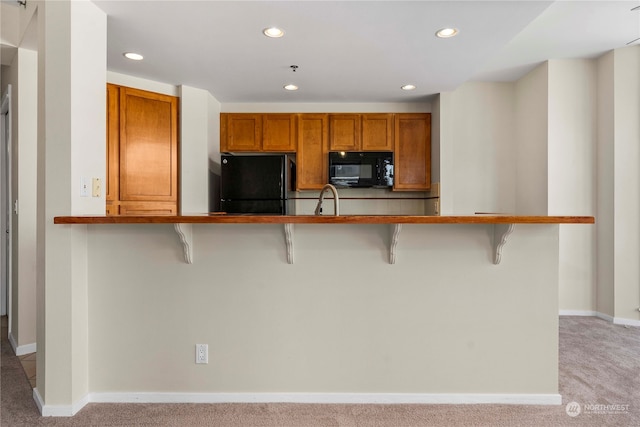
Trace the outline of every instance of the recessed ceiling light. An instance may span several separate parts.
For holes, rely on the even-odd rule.
[[[407,91],[415,90],[416,88],[416,86],[411,84],[407,84],[402,86],[401,89]]]
[[[447,38],[456,36],[458,34],[459,30],[455,28],[442,28],[436,32],[436,36],[440,38]]]
[[[288,84],[283,87],[286,90],[290,91],[294,91],[299,89],[298,86],[297,86],[293,84]]]
[[[264,28],[263,33],[264,35],[271,38],[278,38],[283,36],[284,35],[284,31],[276,27],[275,27]]]
[[[143,56],[139,54],[131,52],[128,52],[123,54],[125,57],[129,59],[138,61],[143,59]]]

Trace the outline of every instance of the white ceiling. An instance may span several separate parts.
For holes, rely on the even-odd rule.
[[[568,1],[481,1],[163,1],[93,0],[108,16],[108,70],[176,85],[183,84],[208,90],[222,103],[265,102],[423,102],[436,93],[452,90],[468,80],[511,81],[520,77],[544,60],[567,58],[593,58],[640,37],[640,10],[631,11],[640,0]],[[437,39],[434,34],[437,29],[449,26],[460,28],[460,35],[450,39]],[[286,35],[279,39],[267,39],[261,30],[270,26],[282,27]],[[129,50],[145,55],[144,61],[136,62],[125,59],[122,54]],[[295,83],[301,90],[289,93],[281,88],[288,83]],[[414,83],[418,88],[411,92],[400,91],[400,85]],[[291,64],[300,66],[295,74],[290,68]]]

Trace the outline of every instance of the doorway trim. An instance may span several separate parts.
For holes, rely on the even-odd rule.
[[[11,123],[12,119],[11,104],[12,86],[9,84],[3,97],[0,109],[1,120],[0,121],[0,138],[2,150],[0,157],[3,171],[0,177],[1,211],[0,226],[1,261],[3,273],[1,283],[1,306],[2,314],[8,315],[8,332],[11,337],[12,328],[11,306],[12,298],[12,191],[11,148],[12,142],[12,128]]]

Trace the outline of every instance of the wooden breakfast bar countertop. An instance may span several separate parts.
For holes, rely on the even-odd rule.
[[[282,215],[226,214],[213,213],[207,214],[159,215],[116,216],[96,215],[66,216],[54,216],[54,224],[141,224],[152,223],[161,224],[253,224],[396,224],[593,224],[596,220],[591,216],[533,216],[485,214],[454,216],[422,216],[400,215],[343,215],[339,216],[323,215]]]
[[[320,215],[269,215],[209,213],[209,214],[115,216],[99,215],[71,216],[54,216],[54,224],[173,224],[183,246],[185,261],[190,264],[193,262],[193,224],[283,224],[288,264],[294,264],[294,224],[386,224],[390,226],[389,263],[396,264],[396,249],[403,224],[492,224],[491,244],[494,255],[494,264],[500,264],[502,249],[517,224],[593,224],[596,220],[590,216],[531,216],[480,214],[463,216],[416,216],[394,215],[344,215],[340,216]]]

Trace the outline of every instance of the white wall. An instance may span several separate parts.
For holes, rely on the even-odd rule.
[[[71,97],[71,136],[72,140],[71,161],[74,166],[71,172],[72,202],[71,210],[73,214],[103,214],[105,209],[106,167],[106,155],[96,155],[96,152],[106,153],[106,120],[100,120],[106,117],[105,73],[106,67],[106,31],[99,31],[105,20],[104,14],[96,11],[96,6],[86,0],[75,3],[71,10],[71,20],[73,24],[71,31],[71,70],[82,70],[82,76],[73,75],[73,83]],[[99,197],[93,197],[91,185],[94,178],[101,179],[102,189]],[[79,197],[81,176],[85,178],[89,187],[88,197]]]
[[[557,225],[521,225],[512,234],[500,265],[492,265],[491,225],[404,225],[399,237],[396,265],[388,264],[389,225],[294,225],[295,264],[287,264],[282,224],[193,225],[194,264],[183,262],[182,245],[171,225],[133,225],[89,226],[89,286],[90,372],[92,397],[101,400],[129,400],[138,391],[141,399],[189,399],[201,401],[226,398],[215,393],[244,393],[244,400],[261,393],[512,393],[557,393],[557,286],[558,256]],[[209,344],[209,364],[194,364],[194,344]]]
[[[150,80],[124,74],[118,73],[111,71],[106,71],[106,76],[107,82],[128,87],[159,93],[172,96],[179,96],[179,89],[177,86],[165,83]]]
[[[595,60],[550,60],[548,67],[548,136],[547,140],[548,172],[548,215],[596,215],[596,185],[597,95],[597,65]],[[561,225],[560,230],[560,267],[559,274],[560,310],[594,311],[596,304],[596,227],[590,226]]]
[[[453,200],[453,210],[449,213],[460,215],[474,214],[478,212],[511,213],[515,212],[515,165],[513,160],[515,153],[515,121],[514,114],[515,106],[514,85],[509,83],[485,83],[473,82],[466,83],[452,92],[452,108],[448,113],[453,116],[452,128],[449,139],[441,143],[450,145],[452,157],[450,181],[447,185]]]
[[[36,342],[36,213],[37,175],[37,129],[34,125],[37,117],[37,52],[19,48],[11,68],[16,73],[14,87],[12,162],[12,196],[18,203],[18,215],[12,210],[13,233],[12,237],[13,251],[12,282],[13,290],[12,335],[18,347],[16,352],[20,354],[34,351]]]
[[[546,215],[548,211],[547,200],[548,177],[547,168],[548,155],[547,151],[548,119],[548,64],[544,63],[519,80],[516,84],[516,179],[516,213],[523,215]]]
[[[38,64],[38,134],[37,295],[38,312],[37,327],[37,384],[36,393],[40,402],[50,408],[79,401],[87,395],[89,385],[88,368],[88,307],[86,226],[74,227],[53,225],[53,217],[60,215],[104,212],[104,203],[80,200],[77,176],[105,176],[105,123],[106,15],[89,1],[69,2],[37,2]],[[76,152],[85,153],[81,159]]]
[[[455,213],[454,202],[454,193],[456,178],[454,167],[454,144],[450,143],[454,137],[454,104],[452,91],[439,94],[438,101],[438,110],[436,114],[439,116],[438,127],[440,174],[439,188],[440,196],[440,215],[451,215]]]
[[[12,84],[13,95],[12,104],[12,198],[19,201],[20,207],[19,216],[12,212],[12,286],[11,317],[9,334],[12,344],[19,355],[35,351],[36,345],[36,219],[36,159],[37,75],[37,54],[32,50],[35,46],[31,35],[35,32],[32,24],[36,6],[31,1],[26,8],[1,3],[0,8],[0,44],[2,63],[1,93],[5,92],[7,84]]]
[[[209,93],[208,102],[208,122],[209,126],[208,135],[208,156],[210,161],[220,165],[220,121],[221,103],[210,94]]]
[[[209,195],[208,178],[209,124],[209,91],[203,90],[183,85],[179,87],[180,97],[180,180],[180,213],[200,213],[208,211],[208,199]]]
[[[598,98],[597,127],[598,131],[597,144],[597,201],[596,222],[597,244],[597,274],[596,307],[597,311],[611,317],[615,316],[614,291],[615,278],[614,273],[614,193],[615,147],[614,118],[615,114],[614,103],[614,52],[612,51],[597,59],[598,71]]]
[[[442,94],[435,105],[439,116],[438,136],[440,140],[441,202],[443,214],[473,214],[477,212],[500,212],[527,215],[595,215],[595,165],[597,86],[596,62],[589,60],[548,61],[514,83],[467,83],[450,93]],[[562,310],[593,312],[596,304],[595,227],[568,225],[560,227],[560,306]]]
[[[20,35],[19,32],[19,25],[20,21],[19,14],[19,8],[16,6],[7,4],[3,2],[0,5],[0,45],[15,47],[19,46]],[[14,50],[9,50],[4,52],[14,52]],[[8,65],[7,63],[2,65]]]
[[[31,43],[31,40],[25,40],[25,34],[36,10],[36,2],[27,2],[26,6],[19,6],[16,4],[12,5],[2,2],[0,5],[0,45],[33,49],[36,46],[28,45],[24,43]]]
[[[640,46],[634,46],[622,49],[617,49],[614,53],[614,147],[614,169],[609,172],[614,174],[614,238],[615,318],[640,320],[640,261],[640,188],[640,119],[640,82],[638,78],[640,74]]]
[[[423,113],[431,111],[431,104],[427,102],[423,103],[222,103],[222,112],[268,112],[272,113],[283,112],[297,112],[302,113],[325,112],[337,112],[373,113],[380,112],[403,113]]]

